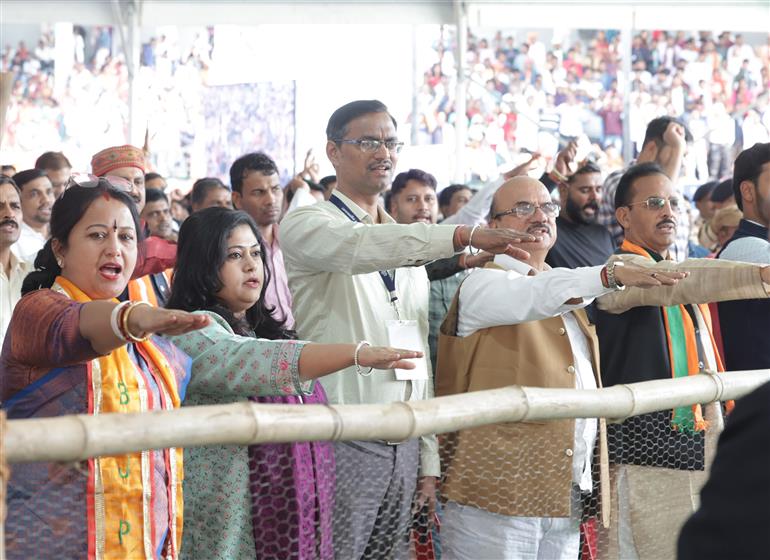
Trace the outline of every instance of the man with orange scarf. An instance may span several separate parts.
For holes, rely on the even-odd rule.
[[[671,181],[657,164],[645,163],[631,167],[621,178],[615,196],[616,216],[624,231],[625,239],[616,253],[616,259],[648,268],[651,277],[672,270],[689,272],[689,276],[675,286],[662,288],[653,295],[637,289],[613,293],[598,299],[597,330],[600,345],[602,382],[604,386],[694,375],[706,371],[723,371],[723,364],[711,333],[711,319],[706,302],[770,297],[770,267],[705,259],[691,259],[682,263],[671,262],[668,249],[676,237],[680,204],[686,203],[678,197]],[[713,442],[706,430],[710,422],[721,422],[720,408],[712,405],[705,417],[701,405],[635,416],[608,428],[608,437],[613,501],[610,533],[600,540],[607,557],[639,558],[675,557],[677,531],[694,509],[700,488],[705,481],[706,455],[713,453]]]

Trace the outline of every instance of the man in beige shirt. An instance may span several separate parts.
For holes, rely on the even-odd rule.
[[[520,257],[527,254],[514,246],[535,237],[506,229],[474,228],[454,225],[398,224],[378,205],[380,193],[389,187],[402,143],[398,141],[395,121],[380,101],[355,101],[337,109],[328,122],[326,153],[336,170],[337,186],[330,200],[294,210],[286,216],[279,227],[299,337],[316,341],[364,340],[374,344],[388,344],[400,324],[410,323],[412,345],[427,353],[429,283],[422,263],[454,255],[471,243],[479,249]],[[421,478],[417,502],[435,503],[435,480],[440,473],[436,437],[424,437],[418,442],[343,442],[336,445],[337,481],[334,527],[335,551],[340,559],[404,557],[407,553],[407,530],[410,517],[410,497],[416,492],[418,471]],[[331,403],[357,404],[390,403],[431,398],[434,390],[426,366],[424,377],[405,376],[393,370],[369,375],[353,367],[326,377],[322,384]]]
[[[0,179],[0,348],[5,337],[5,333],[15,306],[21,297],[21,285],[27,273],[31,271],[32,264],[19,259],[10,249],[19,239],[22,220],[22,213],[19,189],[11,178],[3,176]]]

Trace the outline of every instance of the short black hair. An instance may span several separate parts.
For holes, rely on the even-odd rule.
[[[698,187],[692,197],[694,202],[699,202],[705,198],[710,198],[711,194],[713,190],[717,184],[717,181],[710,181]]]
[[[395,127],[397,128],[396,120],[389,113],[386,105],[377,100],[358,100],[346,104],[334,111],[328,122],[326,130],[327,140],[336,142],[344,138],[347,131],[348,124],[355,119],[364,115],[372,113],[388,113]]]
[[[741,152],[737,157],[734,163],[734,170],[732,184],[736,202],[739,209],[743,210],[743,203],[740,188],[741,183],[745,181],[750,181],[756,186],[764,164],[770,162],[770,143],[758,143],[753,146]]]
[[[42,154],[36,161],[34,166],[36,169],[57,171],[66,168],[73,168],[70,162],[62,152],[56,152],[50,151]]]
[[[13,186],[17,193],[17,194],[21,195],[21,192],[18,186],[12,178],[6,175],[0,175],[0,185],[7,184],[9,184]]]
[[[408,181],[410,180],[414,180],[430,187],[435,191],[437,187],[437,181],[433,175],[425,171],[418,169],[409,169],[408,171],[400,173],[393,180],[390,191],[394,197],[405,188]]]
[[[16,173],[16,168],[14,165],[8,164],[2,164],[4,165],[0,166],[0,171],[3,176],[10,177],[14,174]]]
[[[322,193],[322,194],[326,192],[326,191],[325,187],[320,184],[314,183],[313,181],[305,180],[305,181],[308,185],[311,191],[314,191]]]
[[[567,183],[572,183],[577,176],[585,174],[589,174],[596,173],[601,174],[601,170],[597,164],[591,161],[587,161],[580,167],[568,178]]]
[[[24,186],[31,181],[43,177],[47,177],[47,174],[41,169],[36,168],[21,171],[15,174],[12,178],[21,191],[24,187]]]
[[[448,206],[451,204],[451,200],[454,194],[459,191],[464,190],[469,190],[473,193],[473,189],[467,185],[463,184],[453,184],[446,187],[439,192],[438,197],[438,203],[440,208]]]
[[[145,179],[145,183],[156,179],[161,179],[165,181],[165,180],[161,174],[154,172],[150,172],[145,174],[144,179]]]
[[[217,188],[221,188],[229,191],[229,188],[219,179],[215,177],[207,177],[196,180],[192,189],[190,198],[191,204],[197,207],[204,202],[209,192]]]
[[[169,204],[169,200],[167,196],[161,189],[152,188],[146,189],[145,198],[146,205],[147,204],[161,200],[165,200]]]
[[[230,169],[230,176],[232,191],[242,193],[242,185],[247,171],[256,171],[268,176],[279,173],[278,167],[273,159],[263,152],[253,152],[242,156],[234,161]]]
[[[720,203],[725,201],[734,195],[733,186],[733,180],[731,177],[716,184],[714,188],[712,189],[710,197],[711,201]]]
[[[614,202],[616,209],[628,205],[633,195],[632,188],[635,181],[645,177],[659,174],[666,176],[665,172],[657,163],[651,162],[647,162],[630,166],[621,177],[616,190]]]
[[[664,142],[663,138],[666,130],[671,123],[677,123],[683,127],[685,134],[685,139],[688,143],[693,141],[692,135],[687,127],[681,120],[668,116],[661,116],[650,121],[647,126],[644,140],[642,146],[647,145],[650,141],[654,141],[659,148]]]
[[[338,180],[337,179],[336,175],[328,175],[319,180],[319,185],[322,187],[326,190],[328,190],[329,186],[329,184],[334,183]]]

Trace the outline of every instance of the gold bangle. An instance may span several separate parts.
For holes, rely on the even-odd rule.
[[[562,174],[557,170],[555,168],[550,171],[549,177],[553,180],[558,183],[566,183],[568,180],[568,178]]]
[[[143,336],[136,336],[131,333],[128,327],[129,316],[136,307],[143,305],[150,307],[152,307],[150,304],[144,301],[138,301],[136,302],[132,302],[126,309],[123,314],[121,328],[122,326],[122,331],[128,341],[136,343],[137,342],[142,342],[147,340],[149,335],[145,333]]]

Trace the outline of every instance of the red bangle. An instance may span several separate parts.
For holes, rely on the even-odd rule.
[[[125,330],[124,322],[124,318],[126,310],[130,305],[130,301],[129,304],[122,307],[119,312],[117,319],[117,325],[120,332],[122,336],[122,338],[128,342],[129,339]]]
[[[144,333],[140,336],[133,335],[128,328],[128,322],[130,313],[137,307],[143,305],[150,306],[149,303],[142,301],[136,301],[123,308],[119,317],[119,327],[121,332],[129,342],[142,342],[148,339],[148,334]]]

